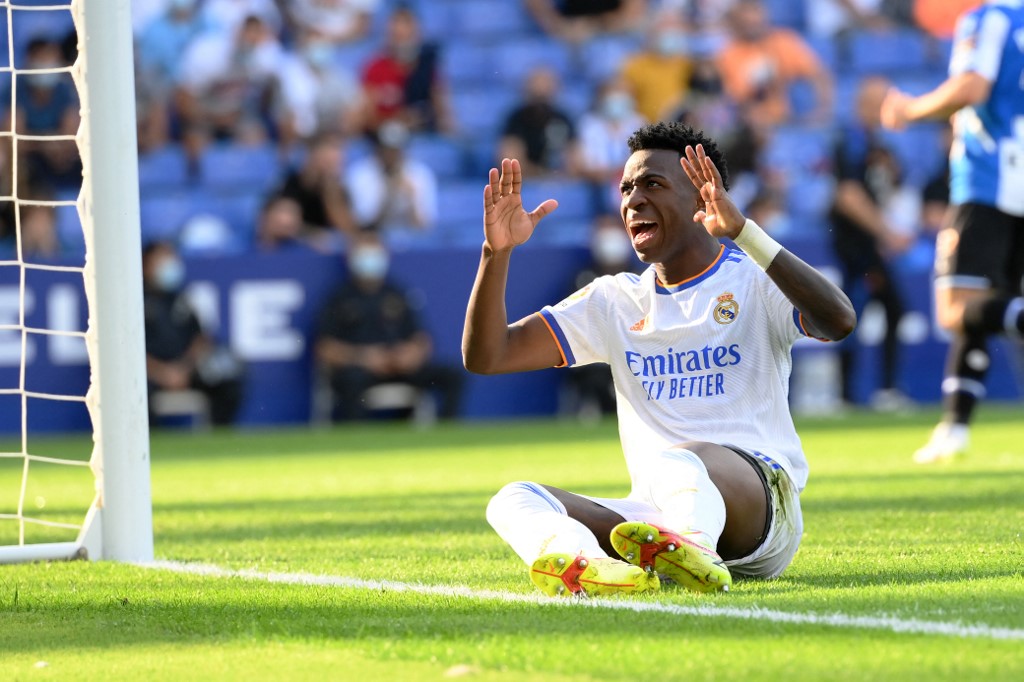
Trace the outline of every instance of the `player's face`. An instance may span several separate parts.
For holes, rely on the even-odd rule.
[[[688,244],[698,197],[696,190],[681,168],[679,153],[668,150],[641,150],[631,155],[625,166],[620,186],[621,196],[620,212],[633,247],[641,261],[648,264],[670,262],[685,250]]]

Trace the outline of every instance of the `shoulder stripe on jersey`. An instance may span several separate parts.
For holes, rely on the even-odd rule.
[[[537,313],[545,324],[552,336],[559,350],[563,362],[555,367],[565,367],[574,365],[576,361],[563,331],[550,311],[546,310],[542,310]]]
[[[713,275],[726,259],[727,250],[721,244],[719,252],[711,264],[701,272],[694,276],[673,284],[665,284],[656,278],[656,292],[662,294],[669,294],[676,293],[696,285]]]
[[[824,342],[831,342],[831,340],[826,338],[814,336],[808,333],[805,326],[802,313],[794,307],[793,310],[793,320],[800,333],[805,337]]]

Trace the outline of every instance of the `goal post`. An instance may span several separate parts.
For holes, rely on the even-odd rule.
[[[0,563],[77,558],[138,562],[152,561],[153,552],[148,415],[145,364],[133,47],[130,0],[55,0],[49,8],[34,3],[31,10],[70,9],[78,36],[78,58],[70,70],[78,91],[82,118],[76,139],[83,167],[81,192],[76,203],[84,233],[85,257],[82,273],[89,317],[84,337],[89,363],[89,386],[84,398],[93,429],[93,445],[88,464],[95,478],[96,494],[74,542],[26,543],[22,532],[16,545],[0,546]],[[82,464],[34,456],[26,444],[27,419],[22,415],[22,436],[25,480],[36,462]],[[0,0],[0,9],[10,15],[18,0]],[[22,359],[22,409],[30,392],[25,386]],[[28,330],[23,312],[20,332],[52,333],[45,330]],[[18,515],[22,517],[26,483],[23,479]],[[13,203],[19,206],[18,183],[13,182]],[[20,134],[13,128],[10,134],[16,149]],[[20,75],[11,60],[12,82]],[[22,297],[27,266],[22,262]]]

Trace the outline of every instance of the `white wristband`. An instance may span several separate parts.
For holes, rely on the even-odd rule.
[[[753,261],[763,270],[767,270],[779,252],[784,248],[752,220],[747,219],[740,233],[733,239],[734,243],[750,256]]]

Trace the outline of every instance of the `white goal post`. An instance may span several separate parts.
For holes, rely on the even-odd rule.
[[[81,105],[81,123],[76,139],[83,166],[82,190],[75,204],[83,227],[86,252],[83,268],[61,267],[28,263],[22,256],[19,232],[17,261],[0,263],[21,267],[21,296],[24,303],[27,270],[81,271],[88,310],[88,324],[85,333],[30,328],[23,310],[18,324],[0,328],[22,334],[23,355],[29,334],[83,336],[90,364],[90,385],[84,397],[34,393],[25,383],[25,361],[22,357],[21,385],[7,392],[20,394],[22,406],[22,451],[0,455],[23,463],[22,483],[16,513],[0,513],[0,518],[20,524],[18,543],[0,546],[0,563],[77,558],[146,562],[153,559],[149,440],[144,341],[131,0],[55,0],[50,6],[18,4],[18,0],[0,0],[0,12],[6,12],[9,31],[15,31],[14,12],[71,11],[78,37],[78,58],[71,67],[47,70],[72,73]],[[95,478],[96,495],[73,542],[26,543],[24,528],[33,523],[71,528],[71,524],[51,523],[32,518],[25,508],[26,486],[35,464],[81,466],[86,462],[34,454],[29,447],[27,409],[29,398],[41,402],[57,400],[84,400],[92,423],[93,445],[88,464]],[[8,36],[9,67],[12,88],[18,77],[43,71],[16,68],[12,36]],[[33,137],[20,133],[14,124],[1,134],[12,138],[15,177],[17,173],[17,143]],[[16,209],[23,205],[60,205],[18,197],[18,182],[13,182],[10,199]]]

